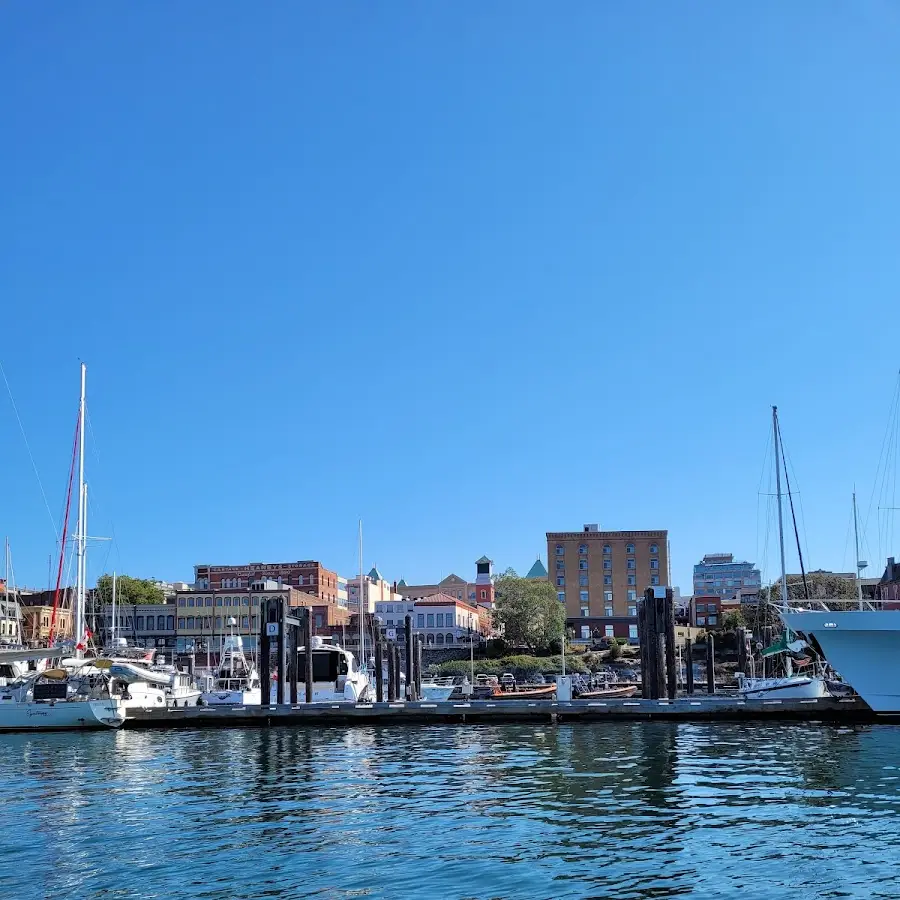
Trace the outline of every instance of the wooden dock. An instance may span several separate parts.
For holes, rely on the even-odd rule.
[[[557,701],[549,700],[496,701],[394,702],[371,703],[333,702],[255,706],[228,705],[144,711],[136,711],[126,719],[126,729],[159,728],[310,726],[361,724],[426,724],[430,723],[493,724],[508,722],[540,723],[654,720],[705,721],[791,720],[795,721],[872,722],[879,718],[860,699],[748,700],[724,696],[693,696],[675,700],[625,699]]]

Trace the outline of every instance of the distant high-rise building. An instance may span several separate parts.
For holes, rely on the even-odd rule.
[[[761,573],[752,562],[736,561],[731,553],[706,554],[701,561],[694,566],[693,581],[693,591],[695,596],[707,597],[732,598],[743,589],[758,591],[761,585]]]

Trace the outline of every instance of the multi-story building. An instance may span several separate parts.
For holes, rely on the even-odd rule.
[[[8,592],[5,579],[0,579],[0,644],[9,644],[16,645],[22,642],[22,635],[20,631],[20,611],[16,592]]]
[[[219,566],[195,565],[195,585],[198,590],[246,588],[262,581],[274,581],[279,585],[295,587],[328,603],[336,604],[338,600],[338,574],[324,567],[316,560],[279,563],[253,563],[245,565]]]
[[[664,530],[630,531],[601,531],[597,524],[586,524],[580,532],[547,532],[549,566],[551,582],[555,585],[558,599],[565,604],[568,626],[575,628],[577,640],[589,640],[594,636],[637,638],[637,601],[647,587],[666,584],[668,568],[668,532]]]
[[[402,596],[398,592],[397,587],[384,579],[376,567],[373,567],[367,575],[362,576],[363,584],[364,609],[367,614],[376,613],[377,603],[392,603],[402,601]],[[353,614],[359,612],[359,591],[360,576],[347,580],[348,602],[348,610]]]
[[[691,611],[691,625],[699,628],[716,629],[722,626],[722,606],[726,599],[716,593],[711,595],[696,595],[692,598]]]
[[[273,580],[255,578],[249,587],[206,588],[177,592],[176,647],[179,652],[193,648],[217,650],[227,635],[233,632],[241,636],[245,647],[252,650],[257,647],[260,624],[259,615],[261,605],[268,599],[287,599],[291,607],[313,607],[313,631],[339,627],[348,623],[349,617],[346,610],[338,606],[336,602],[322,602],[319,597]],[[234,625],[229,624],[229,619],[234,619]]]
[[[491,633],[490,622],[490,611],[484,607],[441,593],[437,593],[420,598],[407,598],[394,603],[382,602],[376,603],[376,614],[381,620],[381,627],[389,636],[392,631],[401,643],[405,638],[403,631],[407,614],[412,616],[412,632],[423,634],[426,645],[438,647],[452,647],[458,644],[467,644],[471,636],[486,637]]]
[[[131,645],[142,646],[148,648],[176,648],[177,602],[173,600],[157,604],[117,604],[115,639],[124,639]],[[113,609],[111,603],[103,606],[101,623],[97,623],[98,637],[101,644],[108,645],[113,636]]]
[[[32,590],[23,590],[18,593],[22,619],[22,643],[32,646],[45,645],[49,639],[53,617],[55,590],[36,591]],[[74,587],[62,587],[59,592],[55,622],[53,626],[54,641],[58,638],[71,638],[73,627],[72,611],[75,594]]]
[[[434,584],[408,585],[402,578],[397,585],[397,591],[405,597],[422,597],[440,593],[474,604],[492,607],[494,597],[492,573],[493,562],[484,555],[476,563],[476,578],[474,582],[469,582],[457,575],[452,573]]]
[[[348,581],[345,577],[338,575],[337,578],[337,586],[336,601],[338,606],[344,609],[348,609],[349,605],[349,596]]]
[[[693,583],[693,592],[695,596],[727,598],[733,597],[740,589],[759,590],[761,585],[761,573],[752,562],[736,561],[731,553],[706,554],[701,561],[694,566]]]

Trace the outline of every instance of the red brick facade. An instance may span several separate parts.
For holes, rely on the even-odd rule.
[[[294,587],[319,598],[330,604],[337,604],[337,573],[324,567],[317,561],[311,560],[270,564],[266,563],[253,563],[245,565],[218,566],[202,565],[195,566],[195,583],[200,587],[207,589],[231,589],[245,587],[254,582],[266,580],[270,580]]]

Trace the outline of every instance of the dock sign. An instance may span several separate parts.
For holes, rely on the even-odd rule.
[[[269,636],[279,636],[279,623],[275,622],[266,623],[266,634]]]
[[[396,629],[392,628],[386,628],[386,636],[388,640],[396,640]]]

